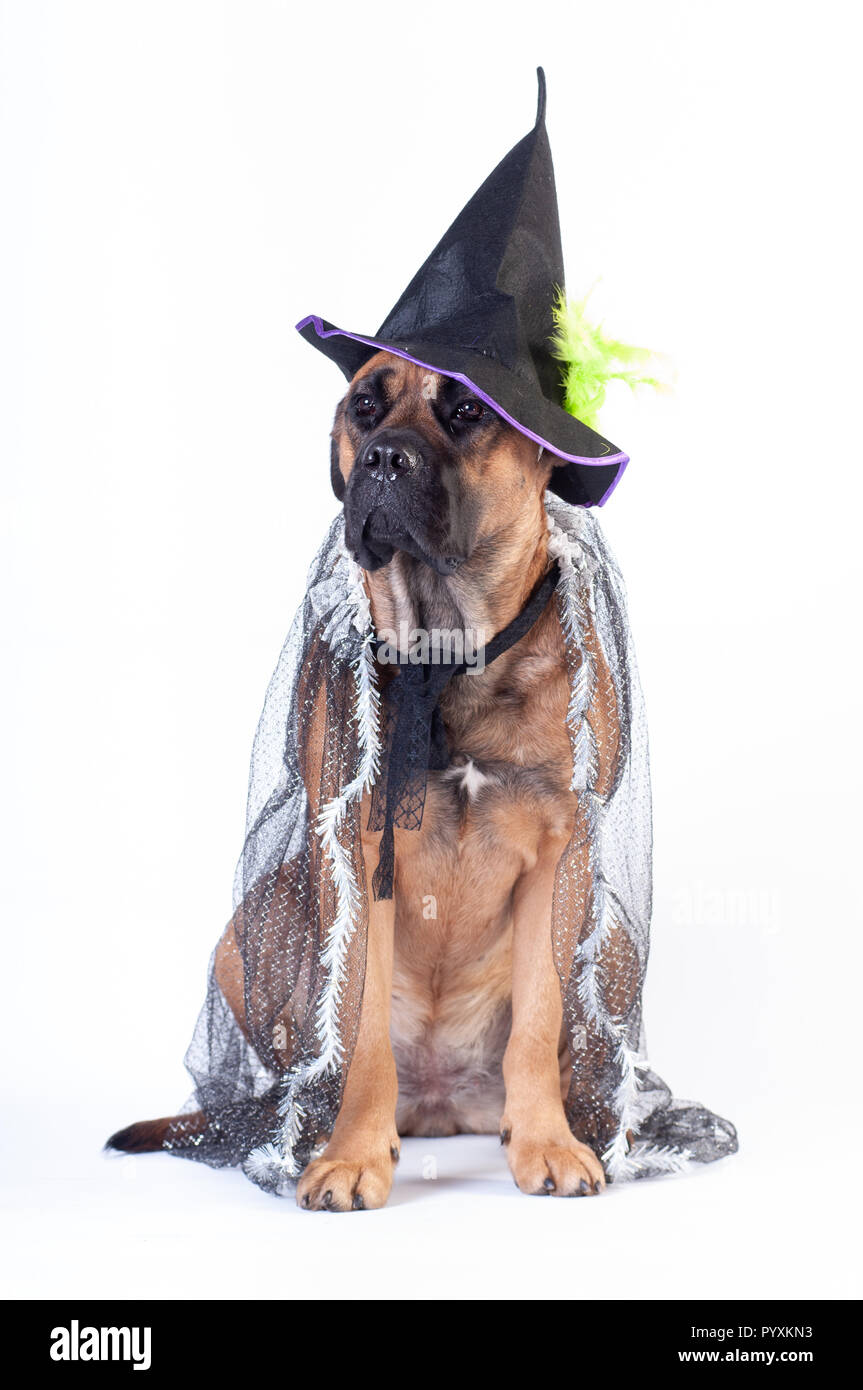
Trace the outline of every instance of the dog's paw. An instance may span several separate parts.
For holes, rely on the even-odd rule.
[[[511,1130],[505,1123],[501,1133],[501,1140],[506,1145],[509,1165],[516,1184],[522,1192],[529,1194],[573,1197],[600,1194],[605,1186],[605,1177],[600,1161],[591,1149],[570,1135],[558,1136],[542,1141],[526,1129],[520,1136],[518,1129]]]
[[[394,1166],[398,1159],[398,1144],[393,1144],[382,1153],[378,1148],[367,1156],[330,1156],[328,1151],[308,1165],[298,1183],[296,1195],[297,1204],[305,1210],[346,1211],[376,1209],[385,1205],[392,1186]]]

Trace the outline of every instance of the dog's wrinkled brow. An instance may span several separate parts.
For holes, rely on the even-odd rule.
[[[386,396],[386,384],[387,378],[394,376],[396,372],[395,368],[388,366],[381,366],[357,379],[350,388],[350,395],[365,392]]]
[[[453,378],[441,376],[439,380],[441,385],[437,395],[437,404],[442,410],[447,411],[453,408],[461,401],[475,398],[475,393],[463,382]],[[490,421],[500,421],[500,416],[487,402],[483,401],[486,419]]]

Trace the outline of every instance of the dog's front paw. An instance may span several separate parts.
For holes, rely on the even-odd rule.
[[[394,1168],[398,1158],[398,1145],[393,1143],[383,1150],[376,1144],[366,1155],[356,1151],[342,1155],[330,1152],[329,1147],[322,1156],[309,1164],[298,1183],[296,1197],[298,1205],[305,1210],[345,1211],[375,1209],[385,1205],[392,1186]]]
[[[531,1126],[510,1126],[504,1120],[501,1132],[501,1141],[506,1146],[509,1165],[515,1181],[521,1191],[530,1195],[579,1196],[599,1194],[605,1188],[605,1178],[601,1164],[592,1150],[569,1134],[555,1133],[544,1141]]]

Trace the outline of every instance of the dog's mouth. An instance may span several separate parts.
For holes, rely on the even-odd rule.
[[[404,523],[393,517],[382,507],[374,507],[368,514],[361,528],[358,542],[353,547],[354,558],[365,570],[372,572],[390,563],[397,550],[406,553],[443,576],[453,575],[464,561],[464,556],[439,554],[427,547]]]

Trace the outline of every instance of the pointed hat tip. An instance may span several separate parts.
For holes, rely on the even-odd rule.
[[[546,106],[546,80],[543,68],[540,65],[537,70],[538,93],[537,112],[535,124],[537,127],[544,121]]]

